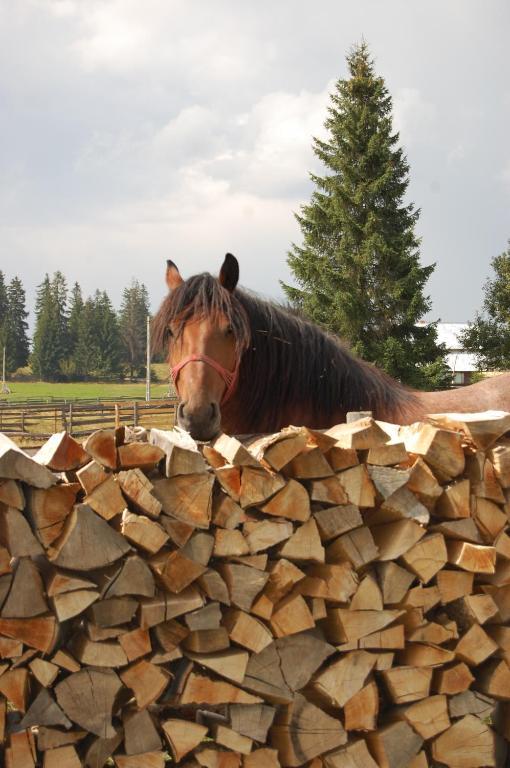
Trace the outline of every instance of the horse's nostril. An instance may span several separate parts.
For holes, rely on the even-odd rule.
[[[214,420],[218,417],[219,413],[219,407],[217,403],[212,401],[211,406],[211,419]]]
[[[185,415],[185,406],[183,402],[180,402],[177,409],[177,415],[179,419],[184,419]]]

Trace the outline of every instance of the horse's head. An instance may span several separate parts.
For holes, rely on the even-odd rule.
[[[154,320],[155,343],[168,345],[168,360],[180,401],[177,412],[178,425],[189,432],[194,439],[209,440],[219,432],[221,423],[220,407],[232,397],[236,389],[241,356],[249,341],[249,330],[246,316],[235,294],[239,273],[238,263],[234,256],[227,254],[217,279],[206,273],[183,280],[176,265],[171,261],[167,261],[166,280],[169,292]]]

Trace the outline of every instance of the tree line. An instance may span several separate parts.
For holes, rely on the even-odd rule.
[[[75,282],[70,291],[63,272],[57,271],[51,277],[47,274],[37,288],[35,310],[35,327],[31,346],[29,342],[25,291],[19,277],[14,277],[7,285],[4,276],[0,270],[0,348],[6,347],[6,371],[11,375],[18,369],[30,364],[34,377],[47,381],[70,380],[114,380],[126,376],[131,378],[145,373],[146,355],[146,319],[150,312],[149,294],[145,285],[134,279],[123,291],[120,310],[116,311],[106,291],[97,290],[93,295],[85,298],[79,283]]]

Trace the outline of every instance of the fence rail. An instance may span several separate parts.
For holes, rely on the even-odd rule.
[[[22,405],[9,403],[0,403],[0,432],[6,433],[17,442],[25,447],[35,447],[43,442],[54,433],[65,430],[76,437],[83,437],[100,428],[113,427],[117,424],[133,426],[171,428],[175,421],[175,413],[178,399],[168,399],[147,401],[133,400],[104,401],[100,402],[71,401],[48,404],[40,404],[26,403]]]

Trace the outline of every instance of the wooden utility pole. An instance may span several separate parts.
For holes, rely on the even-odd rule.
[[[151,383],[151,362],[150,339],[150,317],[151,316],[147,315],[146,357],[146,395],[145,397],[146,401],[150,401],[151,397],[150,385]]]

